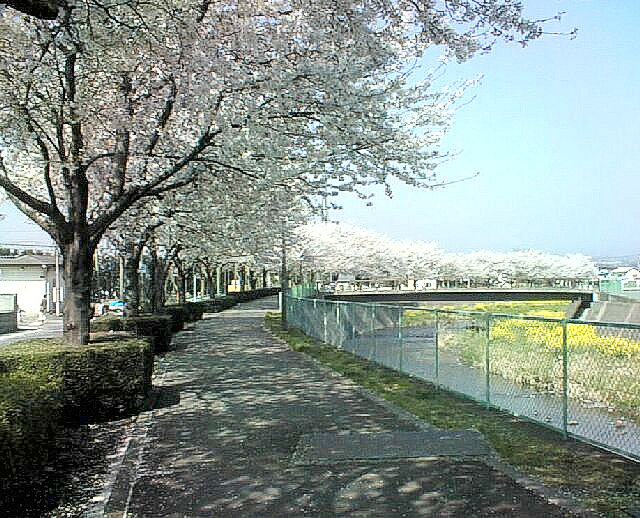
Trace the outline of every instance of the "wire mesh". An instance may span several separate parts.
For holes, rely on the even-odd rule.
[[[295,299],[288,297],[289,322],[310,335],[372,361],[431,382],[437,385],[510,412],[631,457],[640,459],[640,325],[570,321],[549,318],[503,315],[475,312],[434,310],[378,304],[338,302],[323,300]]]
[[[515,415],[538,421],[548,426],[563,430],[565,421],[564,405],[563,362],[563,325],[561,321],[494,315],[489,318],[490,326],[489,341],[490,403]]]
[[[342,347],[350,352],[356,352],[359,346],[359,344],[366,332],[366,325],[367,305],[361,304],[348,303],[344,306],[345,319],[344,321],[345,335]]]
[[[440,386],[461,393],[480,401],[486,401],[485,343],[486,329],[486,318],[484,314],[478,313],[454,312],[447,311],[438,313],[438,382]]]
[[[414,308],[403,308],[400,314],[403,354],[402,368],[405,372],[412,375],[432,382],[437,383],[437,368],[436,337],[437,315],[436,311]]]
[[[640,329],[609,325],[569,323],[567,332],[568,354],[568,431],[573,435],[583,437],[594,443],[605,445],[640,458]]]
[[[371,305],[371,338],[368,342],[368,348],[359,350],[358,354],[382,365],[399,370],[402,352],[401,343],[401,338],[398,332],[398,316],[399,308],[387,305]]]

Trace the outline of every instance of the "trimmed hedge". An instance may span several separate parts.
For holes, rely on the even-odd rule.
[[[62,398],[62,418],[69,422],[88,422],[107,418],[138,410],[151,389],[151,381],[153,366],[153,354],[150,344],[145,340],[116,337],[114,340],[106,340],[84,346],[71,346],[58,339],[36,340],[15,343],[0,348],[0,376],[5,377],[10,374],[22,373],[60,384]]]
[[[171,319],[171,331],[174,333],[180,331],[184,329],[184,325],[188,320],[188,312],[183,306],[179,305],[169,305],[171,306],[166,306],[161,310],[161,314],[167,314]]]
[[[127,318],[122,319],[122,324],[123,330],[134,332],[138,338],[143,337],[148,337],[151,341],[154,353],[164,352],[168,350],[171,342],[172,331],[171,333],[172,320],[170,316],[164,315],[143,315],[143,316]]]
[[[0,374],[0,457],[4,460],[0,464],[0,479],[3,485],[0,489],[4,491],[17,473],[34,470],[45,461],[51,452],[50,444],[58,430],[63,408],[62,384],[60,379],[49,379],[48,372],[28,373],[20,371]]]
[[[204,306],[199,302],[187,302],[182,305],[187,312],[187,322],[194,322],[198,320],[202,319],[204,311]]]
[[[153,315],[143,315],[136,317],[123,317],[108,315],[96,318],[91,320],[91,331],[97,333],[127,331],[135,334],[138,338],[145,337],[150,338],[154,353],[164,352],[168,350],[171,341],[172,329],[172,318],[168,315],[155,314]]]
[[[104,316],[96,317],[92,318],[90,322],[90,331],[93,333],[98,333],[114,331],[122,331],[122,317],[117,315],[102,315]]]
[[[85,346],[71,346],[58,339],[24,341],[0,347],[0,458],[4,459],[0,464],[1,491],[8,491],[18,479],[36,471],[52,452],[52,445],[63,424],[75,424],[115,417],[140,408],[150,391],[153,365],[153,355],[148,341],[128,338],[95,343]]]
[[[203,308],[204,312],[211,313],[219,312],[232,307],[241,302],[245,302],[269,296],[276,295],[281,290],[278,288],[264,288],[242,292],[236,292],[226,295],[217,297],[214,299],[203,300],[192,304],[198,304]]]
[[[215,306],[220,308],[218,311],[222,311],[230,308],[235,306],[238,302],[235,297],[231,295],[219,297],[213,300]]]

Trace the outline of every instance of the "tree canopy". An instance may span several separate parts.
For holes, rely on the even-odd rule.
[[[560,255],[533,250],[525,250],[509,252],[481,251],[466,253],[446,252],[435,242],[393,240],[379,233],[346,224],[316,223],[299,227],[296,231],[298,245],[295,251],[295,260],[304,261],[318,271],[331,272],[350,272],[365,278],[376,278],[388,276],[414,279],[470,280],[482,283],[499,281],[542,281],[557,280],[590,281],[597,277],[597,269],[592,259],[581,254]]]
[[[131,208],[196,182],[226,186],[231,171],[259,191],[285,187],[290,197],[310,202],[346,189],[366,195],[367,185],[386,184],[393,177],[412,185],[432,186],[438,183],[434,173],[440,155],[439,142],[450,121],[459,90],[436,92],[428,79],[415,83],[410,74],[427,49],[437,44],[461,61],[488,49],[498,38],[526,43],[542,34],[541,24],[523,19],[521,3],[513,0],[364,1],[335,3],[331,0],[217,3],[204,0],[58,0],[5,3],[10,6],[0,10],[0,189],[55,239],[65,256],[65,332],[71,341],[83,344],[88,338],[88,299],[93,251],[106,231]]]

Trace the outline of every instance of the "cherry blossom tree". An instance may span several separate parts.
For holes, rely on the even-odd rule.
[[[298,257],[313,257],[313,262],[319,270],[330,272],[340,271],[373,277],[390,276],[414,279],[436,278],[449,288],[451,282],[466,281],[470,287],[474,285],[488,287],[507,282],[535,284],[565,281],[572,283],[591,280],[597,277],[597,270],[592,259],[580,254],[560,255],[531,250],[509,252],[481,251],[466,253],[446,253],[435,243],[403,240],[397,241],[372,231],[347,224],[315,223],[302,226],[296,230],[297,248],[295,252]]]
[[[413,279],[431,277],[435,275],[442,253],[437,244],[417,241],[394,241],[376,232],[346,224],[324,223],[317,223],[300,227],[296,232],[298,239],[297,256],[311,258],[318,271],[333,272],[350,272],[363,277],[399,276]]]
[[[407,66],[432,45],[443,45],[459,60],[486,49],[498,37],[526,42],[541,35],[540,25],[523,19],[521,3],[512,0],[416,2],[365,1],[337,4],[325,0],[215,3],[198,0],[68,0],[57,2],[57,15],[34,9],[53,5],[51,1],[9,2],[27,15],[6,7],[0,15],[0,185],[14,202],[56,240],[65,258],[65,338],[76,344],[88,342],[89,294],[93,252],[107,229],[133,205],[193,182],[198,175],[215,182],[224,171],[232,170],[266,183],[303,181],[309,189],[330,194],[339,189],[359,190],[371,183],[385,183],[393,176],[413,185],[430,184],[439,153],[437,144],[448,122],[454,95],[434,93],[427,82],[410,85]]]
[[[124,287],[124,294],[121,295],[125,304],[124,309],[125,314],[129,316],[138,316],[141,300],[141,289],[139,281],[139,271],[144,251],[153,241],[159,228],[171,221],[177,212],[175,208],[165,206],[156,200],[152,205],[148,204],[143,207],[139,206],[132,207],[107,230],[104,237],[112,247],[116,249],[123,263]],[[151,247],[157,255],[153,246]]]

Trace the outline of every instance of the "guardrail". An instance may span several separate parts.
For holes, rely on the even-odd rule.
[[[565,436],[579,439],[640,461],[640,325],[609,323],[468,311],[437,310],[402,306],[299,298],[288,296],[287,301],[288,323],[313,337],[372,361],[433,383],[438,386],[562,432]]]

